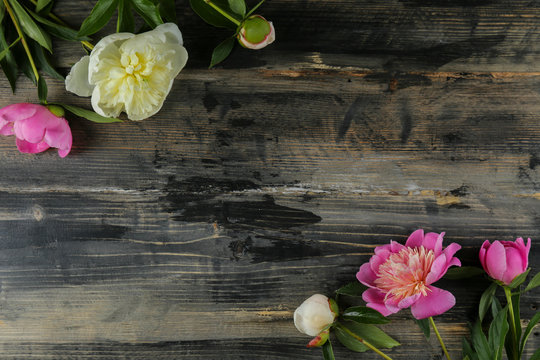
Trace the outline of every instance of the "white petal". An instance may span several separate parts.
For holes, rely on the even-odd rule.
[[[166,23],[160,25],[156,27],[153,31],[158,32],[162,32],[167,38],[167,42],[174,43],[176,43],[180,45],[183,45],[183,40],[181,32],[176,24],[172,23]]]
[[[88,78],[89,83],[95,85],[95,81],[94,77],[98,70],[98,66],[101,60],[100,58],[104,55],[110,52],[114,52],[118,53],[118,49],[126,40],[135,36],[134,34],[128,33],[116,33],[105,37],[98,42],[95,46],[90,55],[89,69]]]
[[[89,83],[88,78],[89,64],[90,56],[83,56],[71,69],[65,80],[66,90],[70,92],[74,93],[79,96],[87,97],[91,95],[93,90],[93,86]]]

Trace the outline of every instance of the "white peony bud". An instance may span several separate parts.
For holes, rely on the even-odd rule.
[[[303,302],[294,312],[294,324],[299,331],[310,336],[317,336],[324,328],[333,323],[337,314],[333,311],[331,301],[328,297],[320,294],[315,294]]]

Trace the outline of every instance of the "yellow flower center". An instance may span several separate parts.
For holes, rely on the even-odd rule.
[[[379,266],[376,280],[374,281],[377,287],[386,293],[385,300],[392,296],[398,302],[410,296],[418,294],[426,295],[429,290],[425,283],[426,278],[430,271],[435,258],[433,250],[428,250],[421,246],[417,248],[406,248],[397,253],[392,254],[385,262]]]

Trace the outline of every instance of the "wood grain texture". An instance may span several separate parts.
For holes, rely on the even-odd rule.
[[[370,257],[375,246],[394,240],[403,242],[415,228],[447,233],[444,241],[461,243],[460,257],[465,265],[478,265],[477,252],[485,238],[507,240],[520,236],[533,238],[530,260],[533,273],[540,270],[540,1],[348,1],[272,0],[260,10],[277,27],[277,42],[257,53],[238,48],[224,64],[213,70],[205,69],[212,49],[227,34],[214,31],[194,15],[185,1],[177,1],[179,21],[191,59],[180,74],[160,114],[146,121],[101,125],[70,117],[75,142],[71,155],[61,160],[53,150],[35,156],[17,152],[12,138],[0,137],[0,359],[321,359],[320,350],[304,348],[309,338],[298,333],[291,320],[294,309],[314,292],[330,295],[337,288],[354,280],[358,267]],[[461,337],[467,335],[466,323],[474,320],[479,298],[488,281],[442,281],[439,285],[456,293],[457,306],[436,319],[454,357],[460,358]],[[442,359],[436,339],[425,340],[407,312],[402,310],[385,329],[404,345],[388,352],[395,359]],[[93,1],[57,1],[55,12],[75,25],[90,12]],[[0,79],[0,105],[37,99],[31,83],[22,80],[14,97],[4,77]],[[83,54],[77,44],[56,42],[57,62],[65,72]],[[48,79],[50,100],[88,107],[90,100],[66,94],[61,82]],[[540,298],[538,290],[522,296],[523,326],[538,309]],[[374,353],[355,354],[334,343],[337,359],[378,359]],[[540,347],[540,334],[537,328],[528,340],[527,355]],[[101,35],[114,30],[110,25]]]

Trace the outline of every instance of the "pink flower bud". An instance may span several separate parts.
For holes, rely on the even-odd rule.
[[[509,241],[494,241],[492,245],[487,239],[481,247],[479,255],[480,261],[484,269],[490,277],[503,283],[508,286],[515,277],[525,272],[528,266],[528,257],[531,245],[531,239],[529,238],[525,246],[523,238],[517,238],[515,242]]]
[[[62,114],[56,106],[51,110],[42,105],[22,103],[5,106],[7,107],[0,109],[0,134],[8,136],[11,135],[16,135],[16,143],[20,152],[27,153],[38,153],[46,150],[50,147],[58,148],[59,157],[65,157],[70,152],[72,144],[72,136],[70,128],[67,121],[62,117],[54,114]]]
[[[255,50],[263,48],[271,43],[275,40],[275,31],[272,22],[268,21],[259,15],[252,15],[243,22],[241,29],[237,37],[240,44],[245,47],[251,49],[255,49]]]

